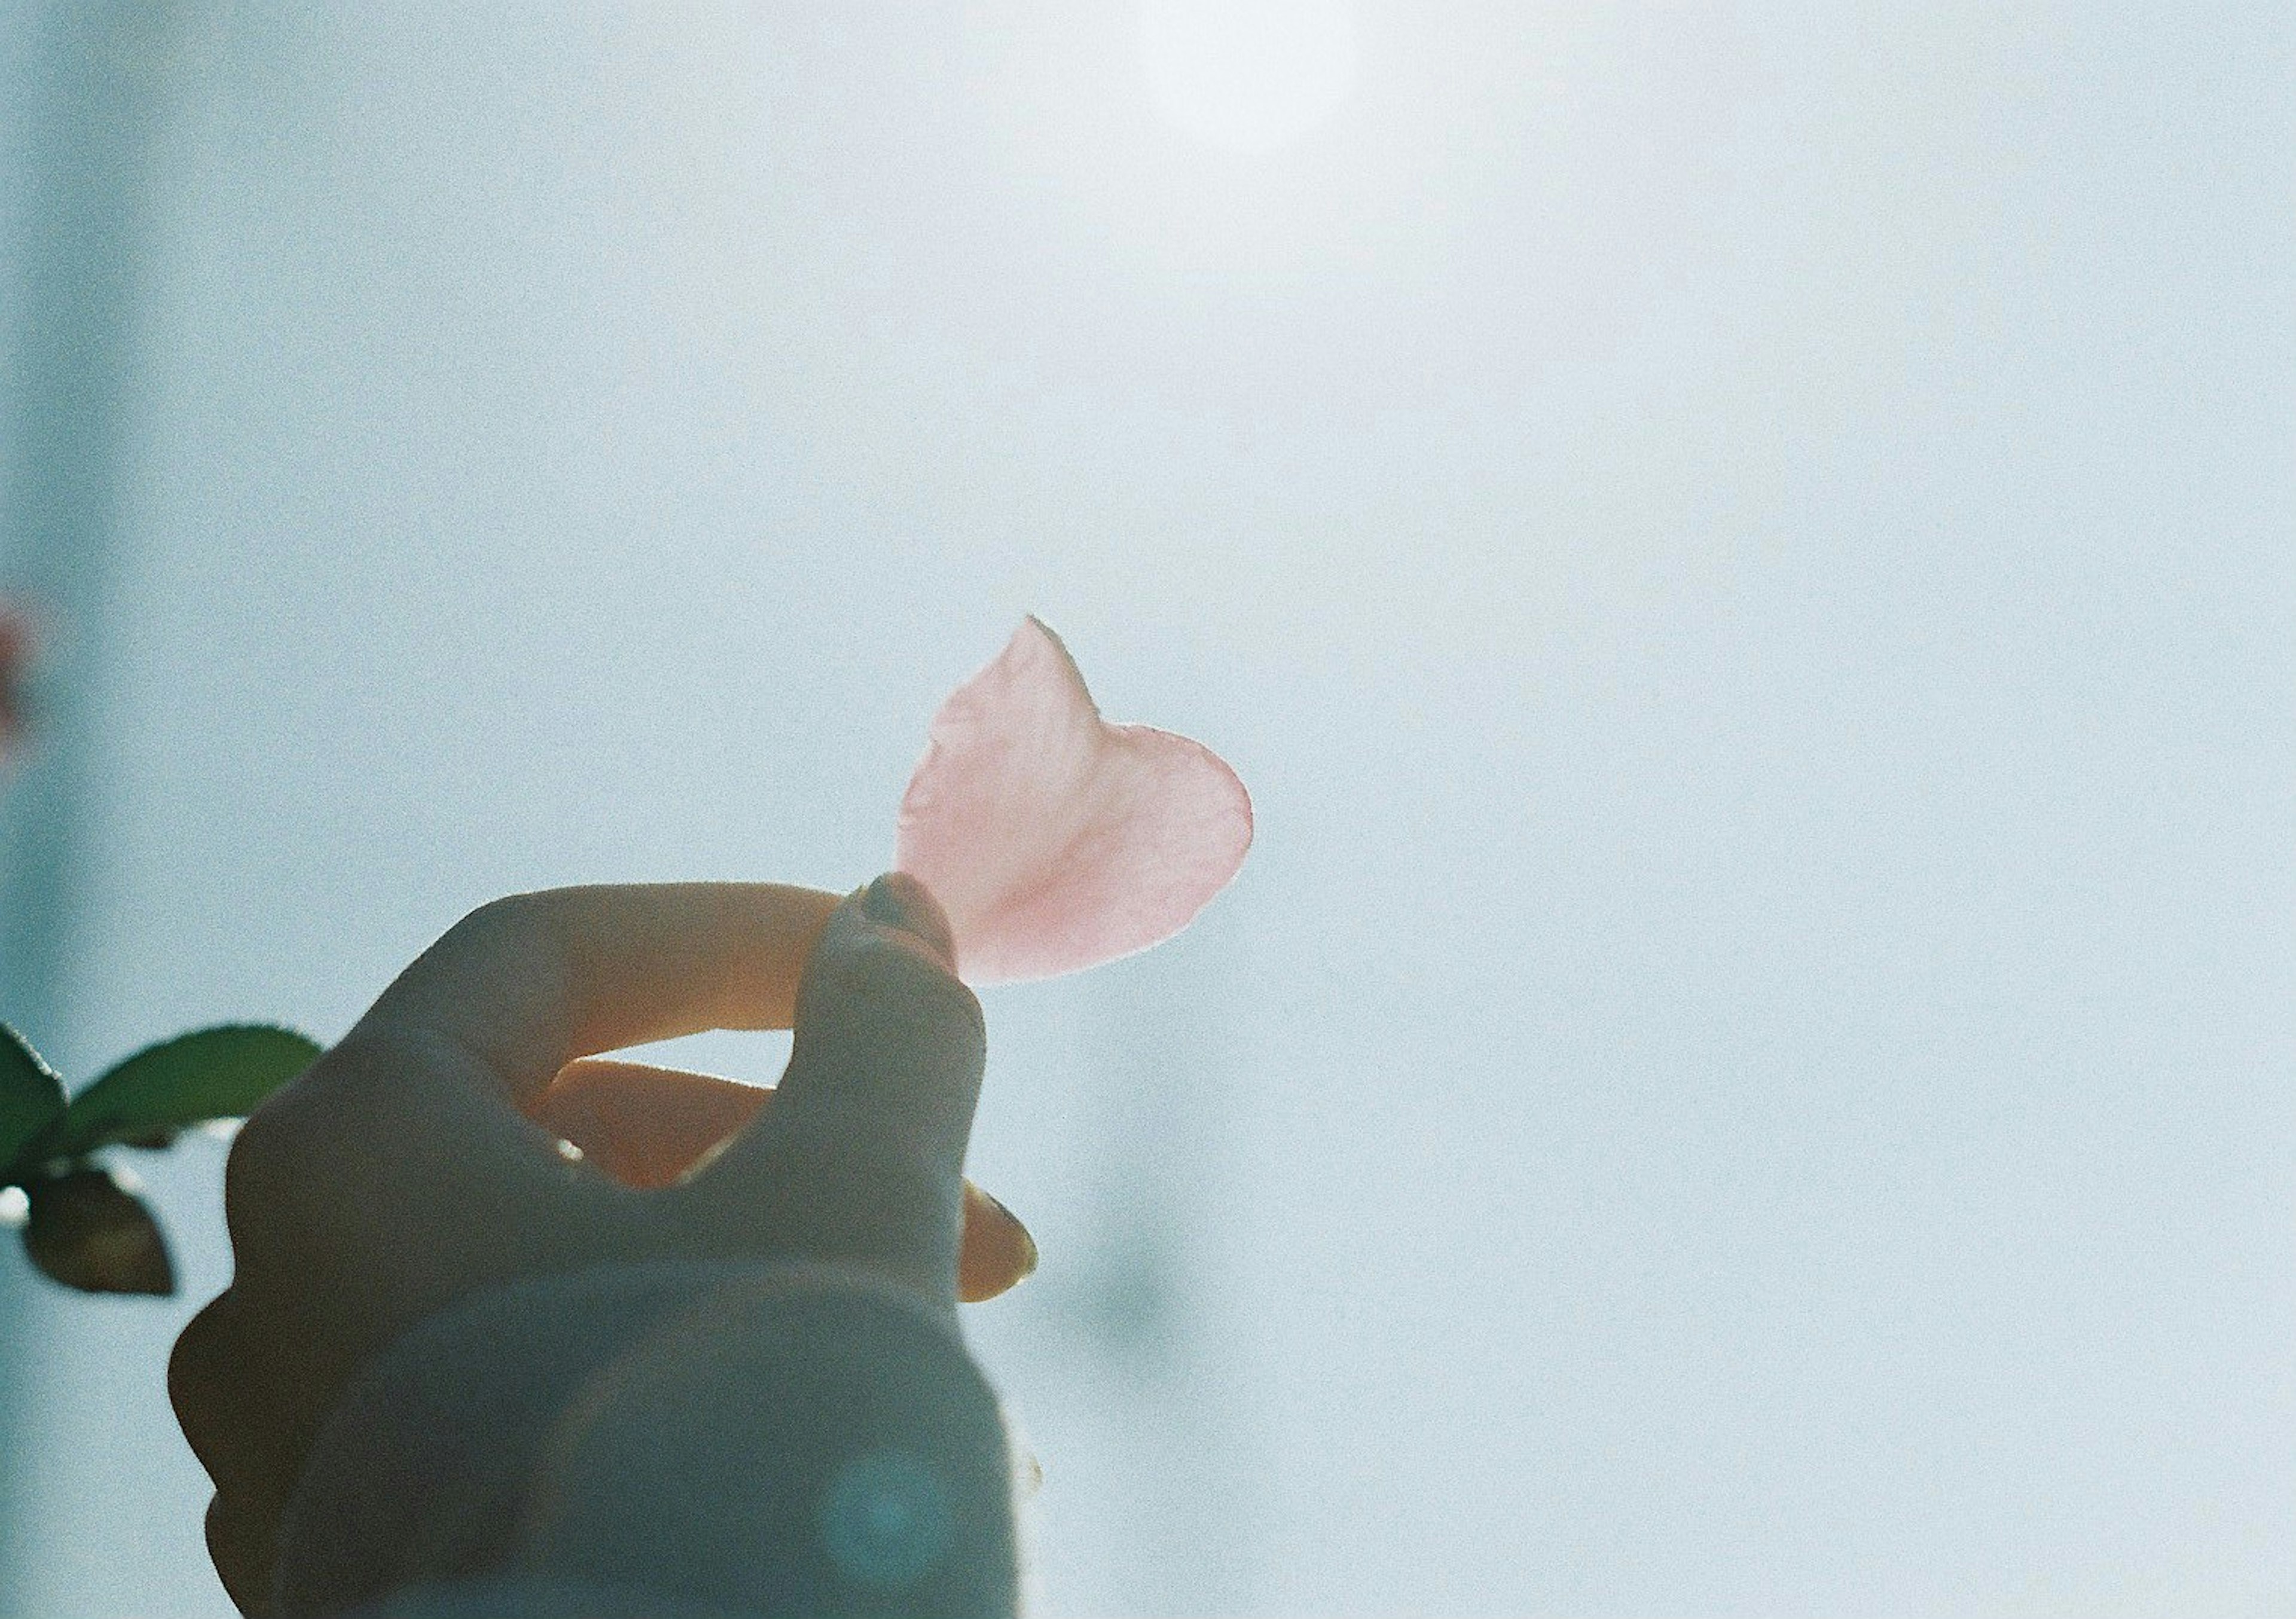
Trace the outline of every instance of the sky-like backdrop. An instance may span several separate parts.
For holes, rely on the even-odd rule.
[[[938,700],[1034,611],[1065,635],[1108,713],[1203,738],[1252,788],[1259,840],[1238,883],[1175,943],[1072,980],[988,992],[992,1059],[972,1172],[1034,1226],[1044,1269],[970,1327],[1045,1465],[1034,1531],[1046,1613],[2243,1616],[2296,1601],[2296,41],[2285,5],[1317,3],[180,4],[162,19],[109,583],[72,674],[90,697],[81,927],[47,1039],[73,1072],[201,1021],[278,1017],[332,1038],[425,942],[489,895],[562,881],[744,876],[849,887],[890,863],[893,811]],[[184,1315],[225,1280],[216,1145],[152,1169],[188,1288],[170,1307],[5,1288],[40,1349],[20,1372],[7,1615],[212,1619],[229,1611],[199,1549],[205,1484],[167,1414],[160,1368]],[[0,314],[16,318],[33,249],[49,3],[0,11]],[[688,1060],[770,1079],[770,1039],[686,1043]]]

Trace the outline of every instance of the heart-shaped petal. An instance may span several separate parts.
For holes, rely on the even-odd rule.
[[[1105,723],[1060,638],[1031,617],[997,658],[954,692],[939,712],[900,807],[896,865],[925,883],[950,919],[962,977],[975,985],[1045,977],[1078,969],[1149,947],[1179,932],[1237,872],[1252,838],[1250,797],[1230,766],[1201,744],[1167,731]]]

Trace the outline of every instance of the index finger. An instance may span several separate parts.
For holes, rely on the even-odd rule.
[[[791,1027],[803,971],[840,896],[817,890],[778,884],[685,883],[567,887],[511,896],[482,906],[449,930],[388,988],[353,1032],[444,1039],[471,1054],[522,1106],[541,1093],[568,1062],[627,1046],[714,1029],[762,1030]]]

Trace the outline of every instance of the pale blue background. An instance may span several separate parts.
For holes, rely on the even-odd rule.
[[[78,1069],[202,1019],[273,1015],[338,1034],[397,967],[468,906],[504,889],[576,879],[753,875],[850,886],[885,863],[892,808],[936,700],[1032,609],[1065,633],[1109,709],[1209,740],[1255,789],[1260,846],[1206,922],[1160,953],[1057,985],[998,992],[975,1173],[1035,1225],[1044,1272],[972,1322],[1047,1467],[1037,1526],[1047,1613],[2267,1615],[2296,1610],[2296,116],[2286,6],[1362,4],[1358,88],[1328,127],[1270,158],[1216,152],[1155,118],[1124,3],[552,4],[188,4],[169,61],[118,584],[99,668],[94,921],[56,1055]],[[0,1612],[53,1619],[224,1613],[196,1539],[203,1484],[159,1392],[166,1342],[224,1275],[211,1149],[156,1176],[189,1279],[182,1305],[29,1296],[47,1357],[13,1448],[35,1492],[0,1505],[23,1555]],[[37,16],[0,12],[0,92],[33,82]],[[9,103],[0,228],[22,231],[23,103]],[[705,1059],[763,1076],[771,1043],[718,1042]]]

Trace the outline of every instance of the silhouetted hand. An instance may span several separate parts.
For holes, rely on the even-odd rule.
[[[1034,1248],[1017,1222],[960,1178],[985,1052],[979,1003],[952,973],[946,922],[921,885],[894,875],[849,898],[764,884],[570,888],[504,899],[474,912],[409,968],[341,1043],[248,1121],[227,1164],[226,1208],[237,1266],[233,1284],[185,1329],[170,1364],[171,1394],[189,1440],[217,1484],[207,1538],[224,1584],[250,1615],[268,1607],[279,1523],[322,1422],[361,1364],[406,1330],[455,1302],[516,1280],[605,1265],[674,1259],[800,1260],[861,1268],[950,1312],[961,1294],[981,1298],[1013,1285],[1033,1265]],[[790,1027],[793,1054],[777,1092],[588,1057],[704,1029]]]

